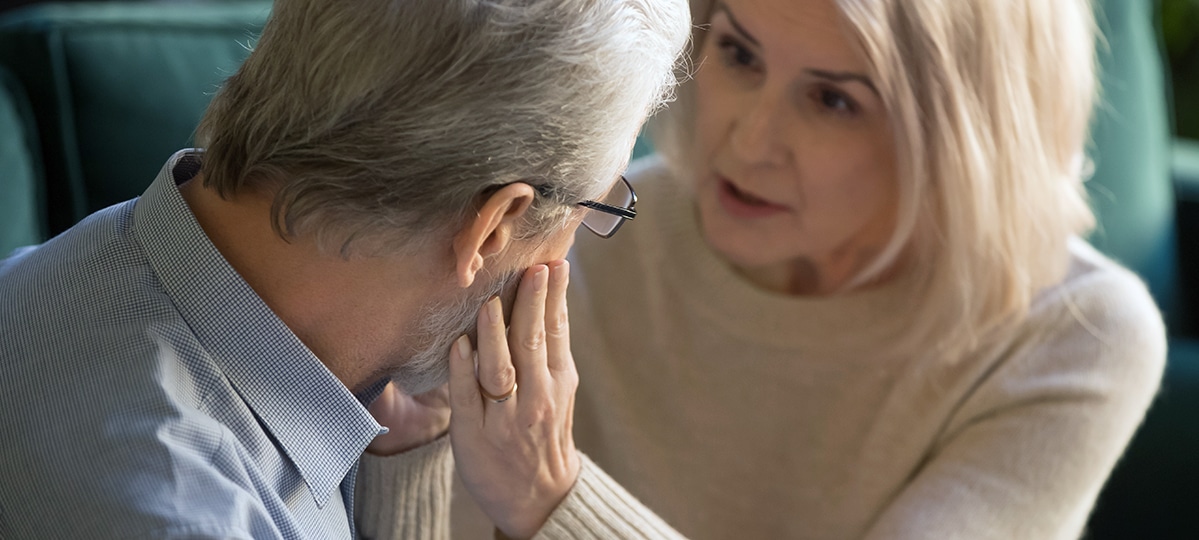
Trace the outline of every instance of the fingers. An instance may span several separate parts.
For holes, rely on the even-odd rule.
[[[506,334],[501,302],[499,298],[492,298],[481,310],[477,321],[478,335],[478,350],[477,383],[484,391],[493,396],[504,396],[512,390],[517,378],[517,374],[512,362]]]
[[[512,351],[512,359],[521,388],[531,390],[542,383],[538,380],[544,376],[546,367],[546,339],[545,320],[547,291],[550,271],[546,265],[535,265],[526,271],[518,290],[512,315],[512,323],[509,332],[509,345]]]
[[[482,397],[479,391],[479,384],[476,378],[474,361],[469,338],[464,335],[459,338],[451,348],[450,359],[450,381],[449,385],[450,403],[454,422],[463,422],[473,425],[481,425],[483,418],[483,408]]]
[[[547,339],[547,365],[550,371],[556,377],[562,372],[573,369],[573,362],[570,350],[569,324],[567,308],[566,292],[569,281],[569,261],[561,260],[551,263],[548,293],[545,308],[545,324]]]
[[[460,340],[451,356],[451,401],[456,413],[459,408],[470,410],[464,415],[473,416],[477,410],[480,420],[486,407],[483,397],[510,395],[518,386],[525,395],[543,395],[550,380],[559,380],[569,387],[567,394],[573,395],[575,374],[569,348],[569,336],[565,294],[568,282],[569,264],[565,261],[557,261],[549,265],[534,265],[523,274],[513,306],[510,329],[505,328],[502,304],[498,298],[491,299],[480,311],[477,322],[478,334],[477,364],[472,363],[469,340]],[[550,379],[548,369],[552,349],[554,369],[564,372]],[[460,347],[467,351],[465,359],[459,351]],[[473,393],[469,385],[472,381],[475,385]],[[509,404],[508,411],[517,408]]]
[[[579,461],[571,431],[578,376],[570,353],[565,297],[569,268],[565,261],[532,266],[523,275],[512,306],[511,324],[506,332],[499,299],[492,299],[481,311],[478,319],[477,366],[471,364],[470,355],[452,354],[450,393],[454,417],[450,427],[457,469],[468,491],[500,529],[524,538],[533,535],[578,479]],[[502,396],[518,384],[519,389],[509,402],[490,403],[486,395]]]

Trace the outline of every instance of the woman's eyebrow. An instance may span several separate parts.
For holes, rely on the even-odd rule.
[[[835,82],[857,82],[865,86],[875,94],[880,95],[872,80],[865,75],[852,72],[842,72],[808,68],[806,72],[813,76]],[[747,31],[740,24],[725,2],[720,2],[716,5],[714,13],[723,12],[733,27],[742,37],[755,46],[761,48],[760,43]]]
[[[719,2],[715,8],[715,12],[724,12],[730,23],[738,33],[739,33],[748,41],[755,46],[760,47],[760,43],[748,32],[740,25],[728,7],[724,2]]]
[[[805,70],[810,75],[835,82],[857,82],[864,85],[877,95],[880,94],[870,78],[859,73],[830,71],[810,68]]]

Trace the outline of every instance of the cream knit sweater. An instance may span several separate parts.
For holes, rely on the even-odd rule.
[[[1061,283],[1037,295],[1027,320],[1001,342],[951,362],[889,352],[884,338],[905,315],[909,294],[903,280],[864,292],[829,298],[788,298],[756,289],[713,254],[700,237],[690,200],[675,186],[660,163],[640,161],[631,175],[641,196],[638,219],[608,241],[581,234],[575,250],[570,303],[573,353],[581,375],[574,432],[579,447],[657,514],[690,538],[947,539],[1050,539],[1078,537],[1102,485],[1144,415],[1159,384],[1165,361],[1165,332],[1158,312],[1140,280],[1080,241],[1070,243],[1071,270]],[[588,510],[586,519],[569,523],[560,507],[547,527],[554,537],[625,537],[652,519],[628,496],[589,464],[579,485],[600,487],[572,493],[566,508],[619,508],[611,512]],[[491,530],[465,494],[455,497],[455,538],[487,538]],[[621,514],[622,528],[588,532],[570,527],[595,527]],[[644,537],[665,536],[668,530],[645,528]],[[622,504],[639,510],[624,515]]]
[[[460,512],[464,519],[470,519],[451,537],[488,539],[493,537],[493,528],[459,483],[453,484],[453,459],[448,438],[444,437],[431,444],[395,456],[381,457],[364,454],[359,471],[356,494],[355,519],[360,537],[375,540],[422,539],[450,539],[451,485],[457,490],[456,502],[472,513]],[[580,476],[565,500],[558,506],[535,538],[539,540],[573,539],[658,538],[681,538],[678,534],[600,470],[587,456],[582,455]]]

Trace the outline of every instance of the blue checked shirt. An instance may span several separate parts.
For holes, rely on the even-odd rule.
[[[355,472],[364,447],[383,431],[362,405],[381,391],[381,382],[359,398],[352,395],[272,312],[208,241],[176,187],[196,174],[199,155],[186,151],[175,154],[142,197],[98,212],[57,238],[0,262],[0,538],[348,538],[354,535],[352,512]]]

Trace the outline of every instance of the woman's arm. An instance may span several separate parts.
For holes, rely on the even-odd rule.
[[[1102,486],[1139,425],[1157,389],[1164,367],[1166,340],[1160,315],[1140,282],[1122,273],[1106,273],[1068,291],[1033,316],[1036,335],[1014,345],[998,368],[965,400],[931,453],[929,459],[871,527],[867,539],[924,538],[1039,538],[1078,538]]]
[[[359,538],[377,540],[415,539],[444,540],[450,538],[450,508],[453,462],[448,437],[443,436],[429,444],[398,454],[386,456],[364,454],[360,462],[354,505]]]
[[[618,484],[589,459],[580,453],[582,465],[578,481],[568,495],[550,516],[546,523],[534,538],[538,540],[629,539],[682,539],[683,537]]]

